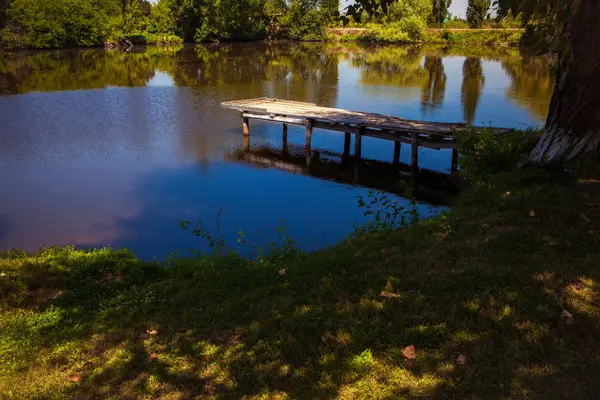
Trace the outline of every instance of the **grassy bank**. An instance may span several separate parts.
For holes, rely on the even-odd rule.
[[[327,39],[334,41],[353,41],[387,43],[420,43],[458,45],[507,45],[514,46],[518,45],[524,32],[518,29],[427,29],[423,31],[406,31],[393,26],[372,25],[364,28],[332,28],[327,31]]]
[[[67,248],[44,250],[32,255],[12,251],[0,255],[0,392],[3,398],[192,398],[410,398],[597,398],[600,391],[600,268],[600,183],[595,175],[557,176],[532,168],[521,170],[513,168],[523,147],[512,142],[498,145],[467,138],[464,162],[465,176],[475,183],[461,195],[450,213],[403,229],[371,231],[321,252],[298,255],[285,251],[271,257],[248,261],[231,256],[169,261],[170,267],[138,260],[126,251],[101,250],[88,253]]]

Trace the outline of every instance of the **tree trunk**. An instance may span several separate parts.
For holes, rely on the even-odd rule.
[[[542,137],[529,157],[530,162],[541,164],[570,161],[585,154],[600,153],[600,24],[598,19],[600,15],[600,0],[580,0],[567,26],[567,47],[561,55],[557,78],[548,116]]]

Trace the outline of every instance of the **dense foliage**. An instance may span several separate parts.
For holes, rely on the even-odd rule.
[[[102,45],[115,42],[139,43],[185,41],[254,40],[270,37],[286,39],[306,40],[323,39],[325,26],[339,16],[339,0],[160,0],[154,5],[145,0],[57,0],[52,2],[35,0],[0,0],[0,41],[5,47],[18,48],[47,48]]]
[[[432,5],[432,12],[429,18],[429,22],[433,24],[442,24],[448,15],[448,10],[453,0],[433,0]]]
[[[489,14],[488,14],[491,4],[491,0],[469,0],[467,11],[467,20],[471,28],[479,28],[482,26],[483,22]]]

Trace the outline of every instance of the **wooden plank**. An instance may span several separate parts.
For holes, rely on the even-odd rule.
[[[223,107],[239,110],[250,118],[262,119],[295,124],[304,124],[306,119],[311,119],[315,128],[325,129],[356,134],[358,125],[365,127],[364,135],[388,140],[404,142],[402,135],[409,139],[414,132],[420,134],[419,141],[424,142],[433,139],[441,144],[441,148],[451,148],[453,146],[440,139],[447,138],[453,138],[456,131],[464,130],[468,127],[463,123],[449,123],[408,120],[393,116],[373,113],[359,112],[334,108],[322,107],[309,103],[269,98],[255,98],[257,99],[239,100],[221,103]],[[475,127],[475,129],[488,129],[495,135],[502,135],[514,130],[502,128]],[[426,135],[436,136],[434,138],[425,138]]]
[[[267,115],[251,113],[244,113],[243,116],[247,118],[276,122],[299,125],[305,125],[305,119],[299,118],[293,118],[275,115]]]

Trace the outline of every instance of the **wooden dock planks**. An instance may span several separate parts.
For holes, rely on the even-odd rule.
[[[392,133],[408,135],[416,133],[422,136],[434,136],[438,138],[453,138],[455,131],[466,129],[466,125],[462,123],[445,123],[408,120],[394,116],[318,106],[312,103],[307,103],[271,98],[256,98],[252,99],[223,102],[221,107],[238,110],[252,118],[299,124],[305,124],[305,120],[312,120],[316,123],[315,128],[338,130],[333,128],[342,128],[346,131],[354,129],[358,126],[379,130],[383,133]],[[512,130],[501,128],[487,128],[496,134],[503,134]],[[394,135],[383,135],[382,139],[394,140]],[[373,132],[365,132],[366,137]]]
[[[282,123],[284,127],[283,140],[287,141],[287,124],[302,125],[306,127],[305,134],[305,148],[307,165],[310,163],[311,145],[311,140],[313,129],[322,129],[336,131],[345,133],[345,148],[349,143],[351,134],[355,135],[355,142],[356,166],[360,163],[362,137],[371,137],[395,142],[393,160],[399,159],[400,148],[399,143],[411,144],[412,169],[416,172],[418,168],[418,147],[426,147],[436,149],[456,149],[456,143],[455,136],[457,132],[472,128],[462,123],[446,123],[409,120],[394,116],[319,106],[313,103],[309,103],[263,97],[250,99],[222,102],[221,107],[239,111],[242,117],[245,142],[247,145],[250,132],[249,119],[255,119]],[[506,134],[513,130],[505,128],[477,127],[473,129],[486,129],[496,135]],[[454,171],[456,160],[456,150],[454,150],[452,161]]]

